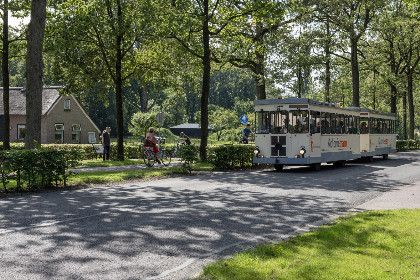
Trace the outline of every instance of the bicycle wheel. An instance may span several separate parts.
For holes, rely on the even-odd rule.
[[[153,151],[148,149],[147,148],[144,152],[144,157],[143,155],[145,165],[148,167],[152,167],[154,165],[155,161],[155,156]]]
[[[170,164],[171,160],[171,154],[168,150],[164,150],[160,152],[162,153],[161,156],[161,162],[165,165],[163,166],[168,166]]]

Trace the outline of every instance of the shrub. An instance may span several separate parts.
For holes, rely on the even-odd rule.
[[[252,165],[254,147],[255,146],[251,145],[227,144],[229,145],[213,146],[208,148],[208,160],[215,168],[223,170],[230,170],[239,167],[244,167]]]
[[[396,147],[397,151],[402,151],[418,149],[420,148],[420,140],[397,140],[396,143]]]
[[[179,156],[182,162],[182,167],[184,170],[188,170],[191,175],[191,165],[198,160],[198,147],[193,145],[181,145],[180,148],[179,152]]]
[[[57,186],[62,183],[66,185],[67,178],[73,174],[67,170],[76,166],[83,157],[83,153],[78,149],[67,150],[61,149],[53,149],[44,148],[32,150],[22,150],[0,151],[0,171],[2,176],[1,180],[5,191],[7,191],[7,186],[11,180],[16,180],[16,189],[20,191],[27,189],[31,190],[36,188]]]

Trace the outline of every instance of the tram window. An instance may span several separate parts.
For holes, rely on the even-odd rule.
[[[329,133],[331,134],[335,134],[336,132],[336,114],[334,113],[330,113],[330,118],[329,125],[330,123],[329,129]],[[328,132],[328,127],[327,129],[327,134]]]
[[[380,119],[376,119],[376,124],[375,133],[377,134],[381,134],[382,132],[382,120]]]
[[[263,111],[259,111],[261,112],[256,112],[256,133],[259,134],[268,134],[270,130],[270,120],[269,116],[270,116],[269,112]]]
[[[321,116],[320,112],[316,112],[312,111],[310,113],[310,119],[309,123],[310,127],[310,130],[312,134],[319,133],[321,132],[321,128],[320,126],[321,120]]]
[[[343,133],[349,134],[347,133],[352,133],[352,116],[346,115],[344,117],[344,131]]]
[[[326,112],[322,112],[321,115],[321,133],[324,134],[328,134],[329,132],[329,123],[330,113]]]
[[[344,132],[344,115],[340,114],[336,114],[335,131],[338,134],[343,134]]]
[[[291,123],[290,122],[291,128],[290,126],[291,133],[308,133],[309,131],[308,127],[309,128],[308,124],[309,122],[308,115],[309,117],[308,111],[304,110],[300,110],[302,111],[291,111],[289,112],[289,116]]]
[[[276,111],[270,113],[272,127],[271,125],[270,133],[279,134],[284,134],[288,132],[288,112],[286,111]]]
[[[369,119],[367,118],[360,118],[360,134],[368,134],[369,132]]]
[[[356,134],[360,134],[360,117],[358,116],[353,116],[354,125],[353,128],[353,133]]]

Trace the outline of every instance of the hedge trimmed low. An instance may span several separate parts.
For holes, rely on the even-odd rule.
[[[82,152],[76,149],[71,150],[57,149],[51,149],[41,148],[43,149],[24,150],[0,151],[0,164],[1,182],[5,191],[8,191],[8,184],[12,181],[16,181],[16,191],[31,190],[38,188],[58,186],[62,184],[66,185],[67,178],[72,174],[69,169],[77,166],[79,161],[83,159]]]
[[[255,147],[254,145],[232,144],[225,144],[227,145],[213,146],[208,147],[208,162],[212,164],[215,168],[223,170],[229,170],[240,167],[244,167],[252,165],[253,152]]]

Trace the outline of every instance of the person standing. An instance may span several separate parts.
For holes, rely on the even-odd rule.
[[[110,156],[110,150],[111,142],[110,135],[111,129],[110,127],[106,127],[106,130],[103,132],[102,137],[103,155],[103,161],[109,160]]]

